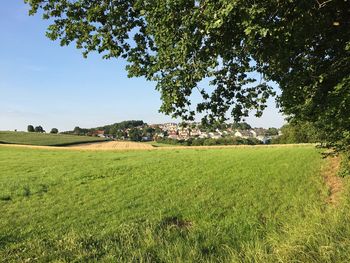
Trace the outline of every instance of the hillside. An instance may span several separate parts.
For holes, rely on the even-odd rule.
[[[7,144],[21,144],[28,145],[51,146],[61,146],[77,144],[83,143],[104,141],[104,138],[83,136],[56,134],[36,133],[22,132],[0,131],[0,143]]]
[[[350,226],[350,198],[343,198],[336,206],[328,203],[329,190],[321,174],[321,168],[327,163],[312,146],[278,148],[196,149],[150,150],[119,152],[98,152],[26,149],[0,146],[0,159],[2,170],[0,174],[0,258],[5,262],[39,261],[80,262],[94,261],[105,262],[349,262]],[[345,183],[344,195],[348,196],[350,191]]]

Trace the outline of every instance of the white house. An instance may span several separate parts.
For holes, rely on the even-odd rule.
[[[245,130],[236,130],[236,132],[234,134],[235,137],[246,138],[244,139],[251,138],[253,137],[253,133],[251,131]]]

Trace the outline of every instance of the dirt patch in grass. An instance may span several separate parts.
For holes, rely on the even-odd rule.
[[[185,229],[189,229],[191,226],[192,228],[192,222],[187,220],[185,220],[180,217],[174,216],[169,216],[171,217],[166,217],[161,221],[159,226],[162,228],[170,228]]]
[[[339,202],[341,192],[343,189],[343,181],[341,177],[337,176],[337,172],[339,171],[340,165],[340,158],[341,157],[338,156],[334,157],[329,157],[328,159],[327,166],[323,169],[322,174],[322,175],[329,190],[329,194],[326,201],[329,204],[333,205],[337,205]]]

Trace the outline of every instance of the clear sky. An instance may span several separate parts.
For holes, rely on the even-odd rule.
[[[40,16],[27,16],[28,9],[22,0],[0,0],[0,23],[1,27],[0,42],[0,130],[26,130],[27,124],[42,125],[47,131],[56,126],[60,131],[72,129],[76,126],[85,127],[94,127],[132,119],[143,120],[148,123],[155,123],[173,121],[170,117],[157,112],[161,103],[159,93],[154,90],[155,84],[140,78],[128,79],[123,60],[103,60],[98,54],[90,55],[87,60],[82,57],[81,52],[73,46],[63,47],[45,37],[45,32],[48,22],[42,20]],[[275,102],[271,100],[268,108],[262,118],[258,119],[251,117],[246,120],[253,126],[260,127],[280,127],[284,122],[283,118],[275,107]]]

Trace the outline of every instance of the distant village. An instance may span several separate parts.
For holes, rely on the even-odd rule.
[[[232,137],[246,139],[252,139],[257,140],[262,143],[268,143],[272,139],[281,135],[281,131],[276,128],[271,128],[267,129],[263,128],[252,128],[248,123],[241,123],[223,124],[219,127],[213,128],[204,127],[199,123],[191,123],[186,125],[175,123],[153,124],[148,125],[142,121],[126,121],[124,122],[88,130],[77,127],[70,133],[82,133],[85,135],[102,137],[107,139],[116,140],[149,141],[167,140],[184,141],[199,139],[218,139]]]

